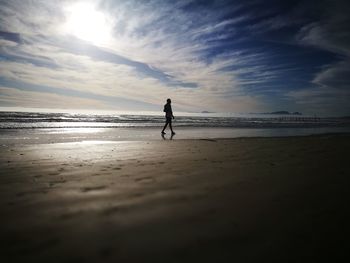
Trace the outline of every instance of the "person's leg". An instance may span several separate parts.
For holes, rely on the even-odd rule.
[[[168,124],[168,122],[166,122],[161,133],[164,134],[162,133],[166,133],[164,132]]]
[[[175,133],[172,128],[172,124],[173,123],[169,122],[169,126],[172,134],[176,134]]]

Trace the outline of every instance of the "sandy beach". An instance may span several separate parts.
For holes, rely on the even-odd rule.
[[[329,262],[340,262],[349,257],[347,236],[348,220],[346,216],[350,194],[348,189],[350,169],[349,163],[350,134],[299,137],[186,140],[119,141],[91,141],[58,143],[2,145],[0,149],[0,222],[1,262],[318,262],[325,259]]]

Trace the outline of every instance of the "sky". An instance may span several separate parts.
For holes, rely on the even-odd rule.
[[[171,98],[174,111],[191,112],[222,112],[229,113],[268,112],[284,110],[322,116],[345,116],[350,114],[350,2],[345,0],[274,1],[270,0],[203,1],[185,0],[176,1],[154,0],[88,0],[84,1],[46,0],[0,0],[0,107],[10,107],[66,109],[150,111],[162,111],[166,98]]]

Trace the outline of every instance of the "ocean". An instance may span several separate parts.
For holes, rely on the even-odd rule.
[[[164,123],[164,116],[154,114],[107,114],[109,115],[97,114],[65,113],[16,112],[0,112],[0,129],[21,129],[44,128],[48,129],[53,128],[118,128],[147,127],[161,127]],[[175,118],[174,122],[174,126],[183,127],[209,127],[213,128],[217,127],[238,128],[304,128],[308,127],[312,128],[319,127],[350,127],[350,118],[322,118],[309,116],[295,115],[254,114],[241,114],[221,116],[217,114],[196,114],[184,113]]]
[[[107,114],[75,113],[11,112],[4,111],[0,113],[0,143],[5,144],[9,141],[19,143],[32,143],[58,141],[107,140],[138,140],[161,139],[160,130],[164,123],[164,116],[154,112],[134,113],[111,113]],[[192,139],[248,137],[313,135],[314,134],[345,132],[350,132],[350,118],[337,118],[333,117],[323,118],[311,116],[295,115],[253,114],[232,114],[198,113],[182,113],[177,115],[173,123],[176,134],[176,139]]]

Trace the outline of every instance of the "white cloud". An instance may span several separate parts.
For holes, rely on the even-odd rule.
[[[0,105],[4,106],[34,108],[44,108],[71,109],[73,104],[75,109],[105,109],[110,108],[105,105],[99,101],[90,99],[85,99],[49,93],[27,91],[11,88],[0,86]]]
[[[8,40],[2,39],[0,39],[0,47],[3,49],[7,47],[14,47],[18,45],[16,42]]]
[[[346,60],[330,65],[315,75],[315,76],[311,83],[310,87],[290,92],[286,95],[293,99],[295,103],[301,105],[309,112],[318,112],[324,115],[344,115],[350,113],[350,91],[349,87],[350,79],[350,61]]]
[[[65,7],[70,5],[75,1],[9,1],[1,11],[7,16],[1,20],[1,30],[20,33],[23,39],[22,43],[15,45],[8,44],[4,53],[9,56],[20,56],[18,60],[0,62],[1,71],[0,76],[12,80],[58,88],[70,89],[100,95],[141,101],[155,105],[163,104],[164,98],[171,97],[179,109],[193,111],[209,110],[214,111],[257,111],[265,107],[260,97],[245,94],[242,85],[264,82],[272,78],[274,73],[263,66],[264,54],[257,53],[245,54],[238,52],[224,53],[209,61],[203,58],[203,54],[216,47],[198,36],[216,37],[211,34],[227,27],[233,32],[235,24],[245,20],[246,16],[214,22],[225,13],[214,12],[193,14],[189,15],[171,5],[161,4],[156,8],[151,4],[136,5],[129,1],[122,1],[115,3],[108,1],[89,1],[106,14],[109,22],[114,29],[113,39],[103,47],[110,52],[134,61],[140,62],[171,76],[171,79],[180,83],[194,83],[197,88],[190,88],[185,85],[174,86],[153,76],[147,76],[131,65],[119,64],[95,59],[86,55],[79,55],[64,48],[59,42],[69,41],[70,37],[63,29],[66,20]],[[255,79],[243,79],[242,74],[255,74]],[[240,67],[240,69],[229,69],[230,66]],[[188,1],[183,1],[176,4],[183,5]],[[217,38],[225,37],[222,33]]]
[[[314,47],[318,49],[330,52],[337,56],[337,61],[325,66],[317,73],[311,81],[310,86],[296,91],[289,92],[288,96],[294,99],[296,103],[304,105],[317,112],[322,112],[323,114],[340,115],[350,114],[350,44],[348,34],[349,17],[347,12],[343,5],[344,3],[339,2],[338,5],[327,6],[325,18],[320,21],[310,23],[302,27],[296,37],[300,44]]]
[[[301,44],[314,46],[324,50],[327,50],[337,54],[342,54],[350,57],[350,49],[348,43],[346,43],[344,33],[341,29],[339,31],[330,24],[323,24],[315,22],[302,27],[300,31],[297,36],[297,39]]]
[[[319,85],[328,87],[331,89],[348,91],[350,95],[350,59],[348,59],[333,64],[325,68],[316,75],[312,82],[313,83]]]

